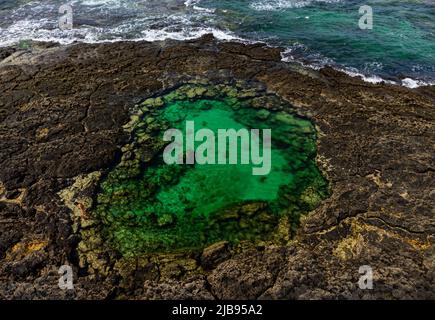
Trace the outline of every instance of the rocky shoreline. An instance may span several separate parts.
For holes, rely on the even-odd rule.
[[[25,49],[8,48],[0,50],[0,299],[170,299],[324,299],[339,298],[372,299],[435,298],[434,281],[435,258],[434,233],[434,123],[435,87],[422,87],[414,90],[391,85],[366,83],[329,68],[316,71],[281,61],[279,48],[218,41],[209,36],[193,41],[131,42],[61,45],[36,43]],[[87,215],[99,176],[118,163],[122,155],[121,148],[129,138],[122,127],[129,122],[132,107],[148,98],[158,96],[188,83],[233,84],[239,82],[257,85],[287,101],[302,115],[313,121],[318,131],[318,164],[330,184],[331,196],[304,217],[295,237],[285,245],[242,243],[235,247],[223,242],[214,244],[198,254],[124,258],[116,252],[95,249],[102,246],[97,240],[88,244],[86,262],[81,261],[80,252],[83,248],[82,231],[90,228],[92,224]],[[75,272],[74,291],[63,291],[58,288],[58,267],[71,264]],[[374,290],[362,290],[358,288],[359,268],[363,265],[371,265],[374,275]]]

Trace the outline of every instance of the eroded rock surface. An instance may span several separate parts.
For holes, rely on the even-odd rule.
[[[0,54],[0,299],[60,299],[109,298],[156,299],[170,298],[283,299],[359,298],[434,298],[435,249],[434,244],[434,119],[435,87],[428,87],[412,90],[396,86],[368,84],[328,68],[318,72],[280,61],[280,50],[261,46],[217,41],[208,36],[187,42],[122,42],[110,44],[76,44],[64,47],[47,44],[34,45],[29,49],[4,49]],[[283,98],[316,124],[318,131],[318,163],[331,185],[331,196],[305,217],[295,237],[283,246],[242,243],[237,246],[218,245],[207,249],[201,254],[124,258],[114,251],[102,250],[99,234],[92,234],[94,221],[87,216],[98,178],[120,160],[122,147],[129,138],[123,129],[130,119],[129,108],[149,97],[160,95],[184,84],[204,82],[213,84],[252,83]],[[58,288],[58,268],[66,263],[74,268],[74,291],[63,291]],[[362,290],[358,288],[359,268],[363,265],[371,265],[374,275],[374,290]],[[87,252],[87,259],[83,260],[80,252]]]

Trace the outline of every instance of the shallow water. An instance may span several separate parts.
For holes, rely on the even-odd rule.
[[[199,249],[209,244],[224,240],[236,243],[242,240],[271,240],[276,229],[287,218],[288,228],[296,228],[300,215],[314,208],[327,194],[327,185],[315,163],[316,148],[314,127],[309,121],[292,114],[240,107],[234,99],[219,99],[173,100],[166,98],[166,103],[156,112],[147,112],[137,124],[133,134],[133,142],[128,149],[130,160],[124,160],[111,171],[102,182],[95,213],[104,222],[104,232],[109,242],[124,254],[136,254],[142,252],[168,252]],[[240,129],[245,128],[272,129],[271,170],[268,175],[252,175],[252,164],[240,164],[240,152],[238,164],[183,164],[167,165],[162,160],[162,136],[164,128],[176,128],[184,131],[186,121],[194,121],[196,130],[207,128],[217,133],[218,129]],[[152,156],[142,154],[151,149],[155,151]]]

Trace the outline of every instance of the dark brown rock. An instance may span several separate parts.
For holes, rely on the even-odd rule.
[[[226,241],[220,241],[204,249],[201,258],[201,265],[206,269],[210,269],[216,266],[221,262],[225,260],[230,256],[229,243]]]
[[[198,40],[185,42],[122,42],[107,44],[75,44],[68,46],[41,46],[28,49],[2,49],[0,57],[0,296],[5,299],[94,298],[191,298],[262,299],[383,298],[391,299],[414,298],[434,299],[434,155],[435,87],[426,87],[415,90],[384,84],[369,84],[329,68],[317,72],[280,61],[279,49],[237,43],[219,42],[209,36]],[[154,270],[161,270],[148,262],[132,273],[132,285],[124,287],[119,282],[119,270],[113,267],[120,258],[115,252],[103,251],[96,253],[95,268],[80,264],[76,251],[81,235],[74,230],[71,210],[59,197],[58,192],[73,184],[75,177],[95,171],[104,171],[119,160],[121,148],[129,138],[121,127],[129,121],[129,108],[146,98],[199,78],[212,83],[232,83],[239,81],[260,85],[291,103],[299,113],[314,121],[319,131],[318,162],[331,184],[331,197],[304,218],[295,239],[290,245],[280,247],[264,246],[258,249],[245,245],[225,256],[218,250],[204,253],[202,260],[212,269],[205,272],[190,262],[182,268],[176,279],[168,279]],[[70,263],[75,271],[75,292],[64,292],[57,287],[57,267]],[[374,290],[360,290],[357,285],[360,265],[371,265],[374,273]],[[45,241],[43,246],[29,246],[41,240]]]

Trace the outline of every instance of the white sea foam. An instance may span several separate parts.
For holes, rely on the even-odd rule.
[[[137,40],[158,41],[167,39],[182,40],[190,40],[195,39],[207,34],[213,34],[214,37],[220,40],[243,40],[237,37],[236,36],[224,31],[212,28],[191,29],[187,28],[186,29],[176,32],[167,31],[163,30],[144,30],[142,33],[144,36]]]
[[[194,10],[206,13],[210,13],[211,14],[215,13],[215,9],[213,9],[205,8],[194,5],[193,8]]]
[[[406,78],[402,80],[402,85],[407,87],[410,88],[416,88],[420,86],[425,85],[422,81],[416,80],[410,78]]]
[[[86,22],[79,25],[76,24],[72,30],[59,30],[58,25],[58,16],[57,7],[37,2],[18,7],[11,14],[11,24],[0,29],[0,47],[13,45],[23,40],[47,41],[58,42],[62,44],[67,44],[77,41],[91,43],[122,41],[152,41],[169,39],[182,40],[192,40],[211,32],[218,40],[224,40],[243,41],[231,32],[222,30],[217,27],[204,25],[195,21],[202,15],[207,15],[213,13],[211,9],[202,8],[197,6],[199,0],[187,0],[185,5],[199,12],[193,15],[189,13],[175,11],[169,15],[163,16],[155,11],[142,16],[121,20],[119,24],[109,25],[87,25]],[[99,7],[113,9],[117,7],[125,6],[126,14],[130,12],[131,1],[111,0],[77,0],[70,3],[89,6],[91,10],[97,10],[96,13],[101,15],[100,9],[91,7]],[[73,17],[78,21],[83,16],[79,10]],[[103,21],[106,16],[102,15]]]
[[[13,45],[23,40],[51,41],[63,44],[68,44],[76,41],[90,43],[125,41],[158,41],[167,39],[184,40],[191,40],[210,33],[216,38],[225,41],[229,40],[247,43],[255,43],[260,41],[242,39],[232,32],[220,29],[218,26],[204,25],[201,17],[213,15],[214,10],[200,7],[201,0],[186,0],[183,6],[195,10],[195,14],[188,10],[176,11],[168,16],[157,16],[153,18],[153,14],[120,20],[120,24],[105,26],[82,24],[71,30],[61,30],[57,27],[58,21],[57,6],[51,3],[35,2],[27,3],[12,11],[9,17],[10,24],[3,24],[3,28],[0,27],[0,47]],[[382,65],[374,63],[369,64],[367,70],[360,71],[355,69],[337,67],[333,60],[320,56],[314,56],[315,63],[308,65],[299,61],[303,65],[317,70],[327,65],[333,66],[353,77],[359,77],[370,83],[392,83],[412,88],[427,85],[435,85],[435,82],[429,82],[408,78],[395,82],[370,74],[372,69],[382,69]],[[85,11],[101,13],[101,8],[118,9],[128,15],[132,7],[145,2],[137,2],[117,0],[73,0],[71,4],[80,4],[90,8]],[[337,2],[341,0],[255,0],[250,5],[257,10],[276,10],[306,5],[315,2]],[[299,57],[304,53],[303,44],[296,45],[282,53],[282,61],[297,61],[293,54]],[[76,15],[80,17],[80,12]],[[160,22],[164,26],[159,26]]]
[[[252,3],[250,7],[258,11],[273,11],[285,9],[297,8],[301,8],[309,5],[314,2],[332,3],[336,3],[342,0],[259,0]]]
[[[381,83],[394,84],[398,84],[398,83],[393,81],[384,79],[376,75],[366,75],[356,71],[353,69],[338,68],[338,70],[343,72],[352,77],[356,77],[360,78],[364,81],[370,83],[376,84]]]
[[[425,81],[417,79],[407,78],[400,80],[402,81],[397,81],[387,80],[380,77],[376,75],[365,75],[353,69],[347,68],[349,69],[338,68],[338,70],[342,71],[350,76],[355,77],[359,77],[366,82],[377,84],[378,83],[384,83],[397,85],[401,85],[412,89],[424,86],[435,85],[435,81]]]
[[[186,0],[184,3],[185,6],[188,7],[192,7],[194,10],[205,13],[209,13],[211,14],[215,13],[215,9],[205,8],[198,5],[201,1],[199,0]]]
[[[197,38],[210,33],[216,38],[220,40],[225,40],[242,41],[244,40],[229,32],[210,27],[196,27],[188,24],[181,28],[174,28],[178,31],[172,31],[170,27],[158,29],[146,29],[141,32],[137,36],[126,39],[122,36],[115,36],[120,34],[122,35],[136,27],[128,23],[115,27],[110,28],[94,27],[79,28],[70,30],[61,30],[56,28],[48,29],[44,27],[51,22],[46,19],[40,20],[21,20],[16,22],[7,29],[0,29],[0,46],[8,46],[13,45],[23,40],[47,41],[58,42],[62,44],[68,44],[77,41],[88,43],[113,42],[125,40],[134,41],[156,41],[168,39],[181,40],[189,40]],[[104,37],[104,35],[113,35],[109,36]]]
[[[429,81],[417,80],[409,78],[405,78],[400,82],[384,79],[382,77],[375,75],[367,75],[360,72],[353,68],[346,68],[334,67],[335,69],[340,71],[352,77],[356,77],[361,79],[366,82],[376,84],[383,83],[397,85],[401,85],[412,89],[417,88],[422,86],[435,85],[435,81]],[[317,71],[324,67],[332,64],[332,60],[326,58],[320,63],[311,64],[307,64],[298,60],[293,57],[292,53],[298,45],[298,43],[291,48],[287,49],[281,53],[281,61],[286,62],[290,62],[297,63],[303,66]],[[381,63],[371,63],[376,65],[381,67]]]
[[[80,1],[73,1],[72,3],[74,6],[74,3],[80,3],[80,5],[89,6],[104,6],[107,8],[118,8],[123,6],[124,5],[122,0],[84,0]]]
[[[200,0],[186,0],[184,3],[185,6],[187,7],[197,4],[199,1]]]

